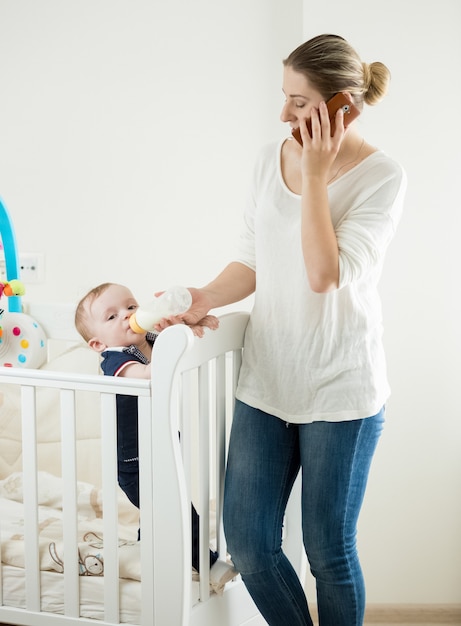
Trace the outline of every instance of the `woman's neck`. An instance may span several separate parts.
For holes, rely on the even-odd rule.
[[[350,136],[346,135],[338,153],[330,168],[327,183],[329,184],[354,167],[362,160],[362,155],[365,145],[365,140],[358,134],[355,133]]]

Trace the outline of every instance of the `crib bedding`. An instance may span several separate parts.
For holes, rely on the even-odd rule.
[[[80,577],[79,583],[80,597],[80,617],[98,620],[104,620],[104,591],[103,580],[97,577]],[[41,611],[59,614],[64,614],[64,577],[57,572],[45,571],[40,574],[41,594]],[[24,609],[26,608],[25,575],[24,569],[12,566],[2,565],[3,601],[4,606]],[[136,624],[140,622],[141,582],[125,579],[120,579],[119,591],[120,617],[120,623]]]
[[[104,620],[104,538],[100,513],[100,491],[92,485],[79,483],[78,531],[79,535],[78,552],[75,556],[79,564],[80,617]],[[62,526],[62,513],[55,489],[60,480],[54,476],[41,473],[39,494],[43,497],[45,488],[52,487],[50,500],[42,498],[38,510],[40,579],[40,602],[42,611],[54,613],[64,613],[64,556]],[[19,608],[25,608],[24,529],[23,504],[21,500],[21,490],[22,476],[17,473],[0,482],[1,539],[2,543],[2,592],[4,605]],[[120,523],[119,528],[119,587],[120,621],[124,623],[140,623],[141,584],[140,579],[140,544],[137,540],[137,525]],[[121,497],[121,520],[124,516],[123,501]]]
[[[54,571],[62,573],[64,569],[64,559],[62,517],[62,479],[40,471],[38,478],[39,490],[38,524],[39,530],[39,555],[41,571]],[[79,572],[81,576],[104,576],[104,553],[102,507],[102,495],[100,490],[90,484],[79,482],[77,490],[78,496],[78,550]],[[0,483],[0,495],[2,555],[1,560],[5,564],[24,568],[24,533],[23,488],[22,473],[14,473]],[[125,504],[124,499],[119,497],[119,556],[120,578],[140,580],[139,542],[137,540],[137,526],[133,522],[131,511]]]
[[[101,490],[91,484],[78,482],[78,551],[75,556],[79,564],[80,613],[82,617],[104,620],[104,585],[101,579],[104,575],[104,543]],[[62,516],[62,479],[45,472],[38,472],[38,501],[39,551],[41,596],[41,610],[54,613],[64,613],[64,558]],[[25,575],[23,486],[22,473],[16,472],[0,482],[0,518],[3,603],[7,606],[25,608]],[[137,524],[130,504],[121,491],[119,499],[119,559],[120,621],[124,623],[140,623],[141,583],[140,552],[143,542],[137,540]],[[192,582],[192,598],[195,603],[198,598],[198,582]]]

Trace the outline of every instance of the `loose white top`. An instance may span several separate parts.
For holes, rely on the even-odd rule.
[[[282,143],[265,146],[257,162],[245,215],[245,226],[236,260],[255,270],[257,284],[254,304],[246,334],[244,355],[236,397],[246,403],[289,422],[304,423],[321,420],[338,421],[357,419],[375,415],[381,408],[390,394],[383,347],[381,305],[377,288],[387,247],[393,236],[401,214],[406,181],[402,167],[381,151],[375,152],[328,186],[331,215],[338,241],[340,277],[339,289],[323,294],[314,293],[309,287],[301,246],[301,197],[288,189],[281,175],[281,149]]]

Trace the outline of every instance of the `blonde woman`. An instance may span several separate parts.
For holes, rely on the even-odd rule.
[[[182,318],[192,325],[214,308],[241,300],[254,292],[255,298],[246,337],[231,438],[225,490],[224,520],[229,552],[259,610],[270,626],[313,626],[304,590],[281,547],[282,525],[286,504],[297,473],[302,472],[302,512],[304,545],[312,573],[316,579],[320,626],[361,626],[365,607],[364,583],[356,548],[356,527],[372,459],[383,425],[385,403],[389,393],[382,340],[381,311],[377,288],[386,251],[401,215],[406,178],[399,164],[362,138],[356,120],[346,127],[342,108],[334,115],[335,129],[333,137],[326,102],[340,92],[361,112],[364,104],[374,105],[385,95],[390,73],[383,63],[363,63],[353,48],[341,36],[321,35],[299,46],[284,62],[283,89],[285,100],[280,119],[299,131],[302,143],[290,138],[264,148],[257,163],[245,215],[245,224],[238,256],[216,279],[201,289],[192,289],[193,306]]]

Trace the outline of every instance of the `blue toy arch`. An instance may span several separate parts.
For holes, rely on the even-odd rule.
[[[6,278],[8,282],[15,279],[20,279],[19,272],[19,258],[15,235],[11,219],[9,214],[1,198],[0,199],[0,233],[3,245],[3,250],[5,259],[6,271]],[[9,312],[21,312],[22,309],[20,296],[11,296],[7,298],[8,302],[8,308]]]
[[[38,323],[28,315],[22,312],[21,296],[8,296],[6,299],[8,303],[8,312],[0,308],[0,367],[38,368],[46,361],[47,353],[47,342],[45,333]],[[15,280],[20,280],[19,269],[19,256],[12,221],[4,204],[0,198],[0,232],[6,269],[6,283]]]

